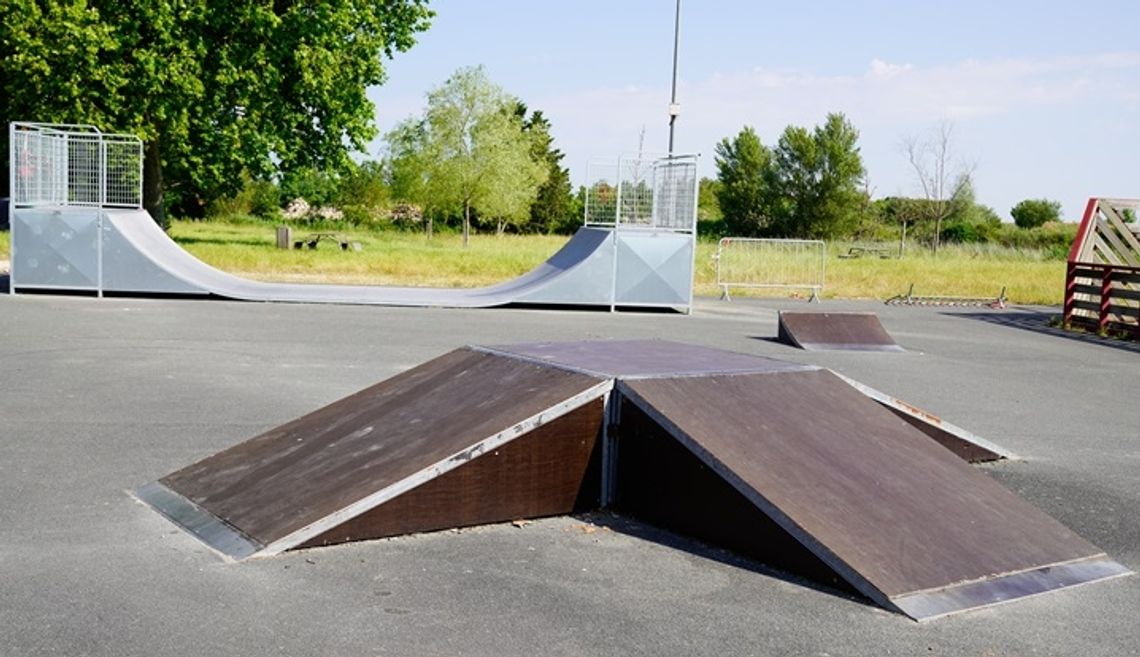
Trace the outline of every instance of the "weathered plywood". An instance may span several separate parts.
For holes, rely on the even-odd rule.
[[[268,545],[343,510],[365,498],[450,459],[452,466],[463,461],[465,453],[487,438],[505,431],[524,432],[513,427],[605,382],[586,375],[464,349],[454,351],[164,477],[159,482],[262,545]]]
[[[623,382],[620,387],[713,468],[864,593],[885,603],[898,596],[1099,555],[1101,551],[867,398],[828,371],[784,373],[778,376],[741,376]]]
[[[857,313],[799,312],[781,311],[779,315],[778,338],[785,343],[808,350],[896,351],[904,351],[885,330],[874,313]]]
[[[603,401],[597,400],[523,435],[326,532],[303,544],[303,548],[466,526],[587,511],[597,508],[600,486]]]

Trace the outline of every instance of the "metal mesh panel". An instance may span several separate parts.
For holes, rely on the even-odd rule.
[[[655,192],[654,207],[655,211],[654,224],[659,227],[677,230],[693,230],[695,226],[697,198],[697,168],[696,157],[669,158],[659,161],[655,167]]]
[[[142,207],[141,142],[131,135],[106,135],[89,126],[55,125],[27,123],[15,123],[11,126],[10,154],[13,204],[17,206],[33,206],[40,205]]]
[[[68,134],[64,133],[60,139],[64,145],[66,155],[67,191],[64,205],[100,206],[100,190],[101,164],[100,160],[101,142],[98,134]]]
[[[103,203],[108,206],[141,207],[142,201],[142,154],[140,142],[136,138],[116,135],[105,135],[104,142],[105,193]]]
[[[590,162],[588,166],[588,178],[585,202],[585,225],[595,225],[610,226],[615,225],[617,213],[618,168],[615,164]]]
[[[652,226],[654,205],[653,200],[655,167],[651,161],[636,158],[630,159],[622,158],[619,162],[619,173],[621,180],[619,199],[620,214],[618,218],[619,224],[635,226]]]
[[[690,232],[695,231],[697,193],[696,156],[688,155],[664,158],[621,158],[616,165],[607,163],[590,163],[588,171],[588,186],[586,196],[585,220],[587,225],[620,226],[654,228]]]
[[[815,240],[794,240],[735,238],[722,238],[716,253],[717,270],[717,284],[727,299],[729,287],[810,289],[813,297],[817,297],[824,284],[825,252],[824,242]]]

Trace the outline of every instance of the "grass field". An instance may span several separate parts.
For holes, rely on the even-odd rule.
[[[343,232],[344,237],[361,244],[361,251],[342,251],[333,243],[321,242],[316,250],[277,250],[272,225],[176,221],[171,226],[170,235],[195,256],[220,269],[261,280],[415,286],[474,287],[494,284],[529,271],[558,250],[568,239],[563,236],[473,235],[466,250],[457,234],[437,234],[430,240],[421,233],[391,231],[373,232]],[[824,298],[883,299],[906,292],[911,283],[915,283],[915,294],[995,297],[1004,286],[1012,303],[1059,305],[1062,301],[1065,265],[1061,261],[1045,259],[1043,253],[981,246],[945,246],[937,258],[925,250],[911,247],[903,258],[839,258],[851,245],[837,242],[828,246]],[[715,242],[700,241],[697,255],[696,294],[717,296]],[[804,290],[753,290],[733,288],[732,295],[803,296]],[[294,230],[294,240],[309,234],[304,230]]]
[[[169,234],[193,255],[220,269],[253,279],[296,282],[445,287],[477,287],[497,283],[529,271],[558,250],[568,239],[563,236],[474,235],[466,250],[457,234],[438,233],[430,240],[421,233],[390,231],[345,231],[344,237],[361,245],[361,251],[341,251],[335,243],[322,241],[316,250],[277,250],[273,225],[174,220]],[[1041,252],[963,245],[946,246],[936,258],[925,249],[909,248],[904,258],[841,258],[851,245],[836,242],[827,246],[824,298],[881,299],[904,293],[913,282],[916,295],[941,295],[995,297],[1004,286],[1012,303],[1058,305],[1062,302],[1065,262],[1046,259]],[[695,290],[698,295],[719,295],[716,283],[716,242],[703,240],[698,244]],[[805,296],[806,290],[759,290],[732,288],[732,296]],[[0,260],[8,259],[8,232],[0,232]],[[311,231],[294,229],[294,239],[304,238]]]

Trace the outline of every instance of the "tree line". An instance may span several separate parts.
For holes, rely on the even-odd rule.
[[[428,95],[426,108],[382,136],[385,150],[379,160],[359,161],[359,154],[378,135],[374,107],[364,91],[385,81],[385,60],[411,48],[432,17],[425,0],[292,2],[280,0],[222,4],[198,0],[177,3],[51,2],[0,0],[6,19],[0,23],[0,118],[93,124],[140,135],[144,141],[144,205],[161,224],[167,212],[186,217],[240,213],[276,219],[286,212],[303,220],[332,220],[361,225],[417,225],[430,232],[440,223],[462,231],[572,232],[580,222],[587,188],[573,189],[549,119],[491,81],[481,67],[461,68]],[[922,195],[873,199],[854,126],[838,112],[813,128],[788,125],[770,147],[749,126],[715,144],[716,179],[701,179],[698,212],[704,234],[837,239],[893,239],[902,231],[937,248],[942,241],[1008,241],[1010,229],[992,209],[975,202],[970,169],[954,170],[950,165],[951,130],[945,124],[929,140],[907,139],[904,150]],[[1060,219],[1058,202],[1028,198],[1010,212],[1018,228],[1036,232]],[[586,181],[595,199],[618,194],[603,181]],[[297,210],[294,199],[305,199],[308,211]],[[0,154],[8,155],[5,130]]]

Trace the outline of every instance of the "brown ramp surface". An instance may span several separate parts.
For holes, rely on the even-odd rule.
[[[461,348],[198,462],[139,489],[138,497],[225,555],[238,559],[255,554],[273,554],[295,547],[484,522],[511,520],[519,514],[551,515],[581,510],[585,486],[597,491],[598,458],[594,444],[602,426],[602,400],[612,387],[612,381],[519,359]],[[477,505],[464,502],[466,494],[481,499]],[[495,464],[505,464],[511,472],[504,477]]]
[[[898,351],[904,351],[885,330],[874,313],[829,313],[781,311],[779,315],[778,340],[808,350]]]
[[[616,389],[814,555],[871,600],[921,620],[1127,573],[1127,569],[1108,559],[1103,552],[971,466],[828,371],[815,371],[624,381]]]

